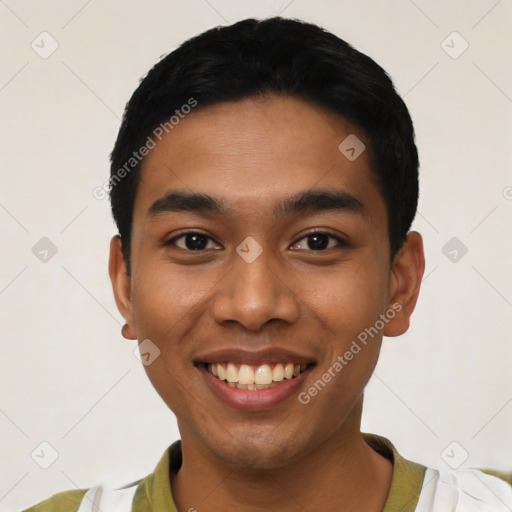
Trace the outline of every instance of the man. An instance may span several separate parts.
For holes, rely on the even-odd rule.
[[[274,17],[265,21],[246,20],[227,27],[215,28],[184,43],[149,72],[129,101],[112,155],[110,190],[113,214],[120,232],[111,241],[109,269],[116,303],[126,322],[122,335],[139,341],[149,380],[176,416],[182,440],[168,447],[153,474],[120,490],[97,488],[64,492],[27,510],[33,511],[189,511],[244,510],[367,512],[509,510],[512,505],[512,488],[503,480],[475,470],[437,471],[403,459],[387,439],[360,432],[363,392],[377,362],[383,335],[396,337],[407,331],[425,267],[421,235],[408,231],[415,214],[418,195],[418,159],[410,116],[387,75],[377,64],[335,36],[313,25]]]

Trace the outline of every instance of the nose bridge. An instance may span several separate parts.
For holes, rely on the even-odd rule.
[[[269,250],[258,249],[250,239],[245,245],[243,241],[233,255],[229,273],[223,281],[213,301],[212,313],[217,322],[235,321],[250,330],[258,330],[267,322],[272,319],[279,319],[292,324],[299,316],[298,302],[292,291],[285,284],[278,270],[275,259]]]

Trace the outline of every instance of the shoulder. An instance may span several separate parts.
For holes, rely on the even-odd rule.
[[[136,492],[139,488],[139,483],[145,483],[144,479],[132,483],[120,488],[113,489],[102,485],[97,486],[87,489],[67,491],[56,494],[50,498],[27,509],[21,512],[88,512],[95,511],[108,512],[131,511]],[[143,502],[146,497],[142,494],[138,500]]]
[[[77,511],[84,496],[88,489],[76,489],[57,493],[43,501],[29,508],[23,510],[22,512],[77,512]]]
[[[505,481],[512,486],[512,473],[501,471],[489,469],[481,469],[481,471],[490,475],[500,478],[500,479]]]
[[[506,481],[491,474],[475,469],[439,470],[428,468],[425,473],[423,484],[416,511],[421,512],[429,510],[448,510],[456,512],[470,512],[480,510],[485,506],[485,510],[498,512],[503,511],[509,511],[512,507],[512,486]]]
[[[154,471],[145,477],[132,482],[122,487],[113,489],[108,485],[103,485],[82,489],[77,489],[61,492],[43,501],[21,511],[22,512],[81,512],[90,511],[113,512],[136,510],[151,512],[153,503],[162,504],[161,510],[175,511],[171,494],[169,470],[175,466],[170,466],[170,460],[174,460],[174,465],[181,464],[181,450],[179,440],[167,448],[157,465]]]

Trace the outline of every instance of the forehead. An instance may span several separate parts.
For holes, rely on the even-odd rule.
[[[283,197],[317,189],[341,189],[361,200],[369,212],[381,217],[386,215],[384,204],[369,164],[367,151],[360,152],[366,143],[361,132],[346,119],[297,98],[271,95],[266,97],[250,98],[234,102],[225,102],[201,108],[200,104],[169,131],[143,161],[133,217],[145,215],[153,202],[172,190],[187,190],[191,193],[200,193],[219,198],[233,211],[253,212],[259,216],[262,211],[269,212]]]

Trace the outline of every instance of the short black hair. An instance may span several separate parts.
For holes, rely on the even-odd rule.
[[[333,34],[313,24],[294,19],[273,17],[264,20],[248,19],[226,26],[215,27],[188,40],[159,61],[143,79],[126,106],[122,122],[111,157],[110,196],[113,216],[121,236],[124,258],[129,274],[131,237],[134,205],[144,152],[139,150],[148,145],[161,124],[167,133],[172,128],[178,113],[191,111],[190,104],[201,108],[225,101],[233,101],[270,93],[285,94],[300,98],[346,118],[362,131],[368,142],[372,168],[387,208],[390,252],[392,258],[402,245],[415,215],[418,201],[418,157],[410,115],[387,73],[373,60]]]

